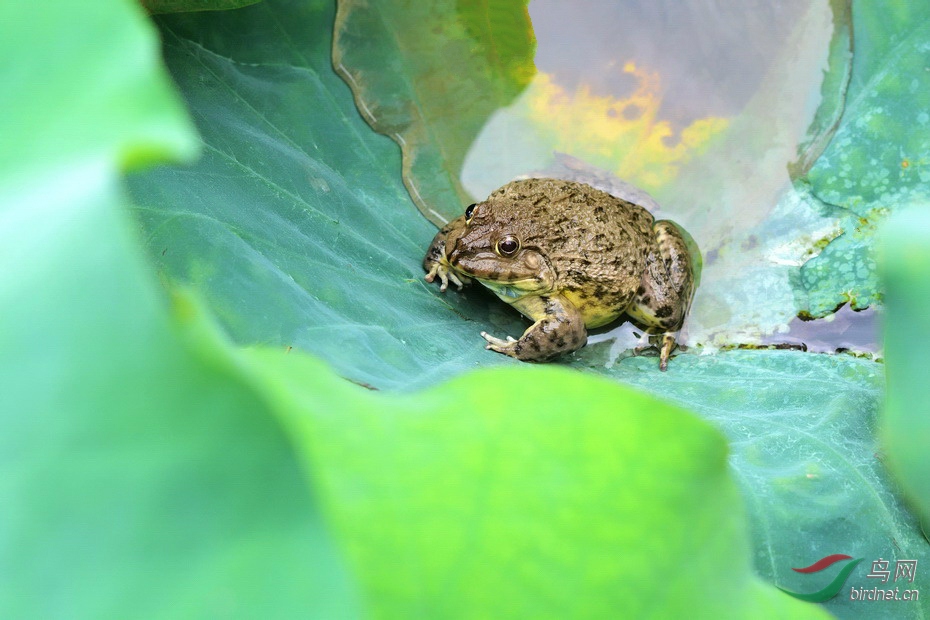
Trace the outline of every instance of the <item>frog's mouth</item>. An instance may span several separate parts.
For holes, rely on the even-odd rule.
[[[493,292],[502,299],[506,300],[516,300],[533,292],[532,290],[528,290],[530,284],[536,284],[538,287],[538,283],[531,279],[509,283],[504,283],[493,281],[478,279],[480,283]],[[523,283],[527,288],[522,290],[520,287]]]
[[[448,260],[452,268],[460,274],[478,281],[506,302],[511,303],[527,296],[544,294],[550,291],[555,281],[555,273],[548,259],[533,248],[527,248],[520,254],[520,260],[505,260],[492,251],[484,250],[472,250],[466,266],[461,264],[461,237],[454,243],[454,249],[450,252]]]

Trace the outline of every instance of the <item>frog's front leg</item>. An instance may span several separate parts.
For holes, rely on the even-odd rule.
[[[528,297],[513,304],[523,313],[535,321],[518,340],[511,337],[504,340],[481,331],[481,335],[487,342],[487,349],[496,351],[523,361],[544,361],[561,354],[579,349],[586,344],[587,336],[583,318],[577,308],[562,296],[543,297]]]
[[[641,284],[627,314],[650,334],[661,334],[660,353],[660,370],[666,371],[670,354],[675,346],[675,336],[682,326],[694,295],[695,267],[686,242],[680,229],[672,222],[663,220],[655,223],[653,227],[656,241],[656,250],[648,254]]]
[[[434,237],[423,259],[423,267],[427,273],[424,279],[428,282],[433,282],[438,275],[441,283],[440,291],[445,292],[450,281],[461,289],[464,284],[470,282],[470,279],[459,272],[450,264],[447,257],[446,246],[447,240],[454,240],[465,226],[465,220],[463,216],[446,224]]]

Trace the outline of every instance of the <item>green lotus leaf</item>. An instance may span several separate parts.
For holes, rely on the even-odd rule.
[[[930,36],[930,7],[925,3],[902,3],[893,5],[861,1],[853,3],[855,54],[842,120],[829,145],[801,181],[826,211],[839,220],[839,233],[820,254],[803,265],[798,282],[800,294],[806,299],[805,312],[814,317],[824,316],[846,302],[856,309],[862,309],[881,300],[882,293],[877,274],[875,251],[876,231],[887,215],[930,196],[930,170],[926,156],[930,146],[930,74],[926,70],[926,52]]]
[[[930,533],[930,464],[927,458],[927,447],[930,443],[930,403],[926,378],[926,363],[919,352],[919,344],[930,335],[930,317],[926,310],[930,297],[930,218],[927,213],[927,203],[918,203],[890,218],[883,233],[882,273],[888,296],[885,324],[885,337],[888,372],[888,395],[883,423],[884,442],[889,462],[909,496],[924,517],[924,534]]]
[[[457,217],[462,207],[472,201],[460,183],[460,174],[468,149],[492,112],[509,103],[525,88],[535,71],[533,60],[535,41],[526,6],[529,0],[440,0],[423,3],[381,1],[375,11],[366,0],[344,0],[338,3],[333,50],[333,65],[352,87],[359,107],[376,131],[392,137],[403,149],[403,175],[412,197],[425,216],[438,225]]]
[[[862,603],[849,600],[848,586],[870,588],[881,585],[865,577],[877,558],[930,560],[930,548],[913,513],[897,495],[876,442],[877,417],[884,395],[884,367],[872,361],[845,355],[808,354],[795,351],[732,351],[719,355],[676,357],[681,373],[655,374],[651,358],[630,358],[621,364],[629,384],[655,393],[691,409],[723,429],[731,443],[731,464],[748,505],[756,570],[767,579],[792,592],[814,592],[831,580],[797,573],[792,568],[807,566],[826,555],[842,553],[866,559],[851,575],[841,595],[825,603],[826,608],[839,617],[860,617]],[[921,601],[900,606],[895,613],[902,617],[923,618],[930,612],[930,605]]]
[[[15,2],[0,4],[0,80],[18,95],[6,101],[0,125],[4,146],[0,170],[0,301],[4,317],[0,325],[0,466],[3,472],[0,524],[0,610],[8,618],[195,617],[342,617],[353,611],[353,592],[288,439],[265,404],[228,366],[188,343],[183,312],[173,317],[129,217],[119,169],[158,158],[190,159],[198,143],[158,60],[154,30],[132,3],[110,0],[92,3],[50,2],[37,12]]]
[[[373,616],[386,618],[433,617],[545,618],[630,616],[659,617],[732,615],[742,617],[821,617],[822,611],[777,593],[752,577],[741,500],[729,472],[724,437],[708,422],[638,391],[556,367],[524,367],[476,372],[425,392],[403,395],[374,393],[346,384],[341,391],[330,389],[331,378],[316,361],[271,350],[248,351],[245,361],[283,404],[282,413],[319,479],[335,524],[369,594]],[[562,395],[576,395],[568,404]]]
[[[852,0],[830,0],[833,20],[833,33],[830,43],[828,57],[828,68],[824,75],[820,90],[821,100],[805,138],[800,146],[798,159],[789,166],[792,178],[798,178],[806,175],[831,141],[843,117],[852,70],[852,62],[854,49],[852,15]]]
[[[521,320],[477,291],[441,295],[424,281],[420,260],[436,229],[414,207],[400,178],[401,160],[396,144],[372,132],[356,112],[349,89],[331,69],[329,52],[333,16],[327,3],[264,3],[240,11],[170,16],[161,20],[166,62],[198,122],[205,156],[190,167],[167,167],[131,177],[130,186],[151,255],[166,272],[200,292],[237,342],[291,346],[320,355],[346,377],[381,388],[427,386],[489,359],[477,333],[490,323],[512,334],[523,328]]]
[[[65,167],[79,158],[95,162],[104,160],[128,170],[168,158],[192,159],[198,145],[178,97],[172,91],[169,80],[157,66],[158,40],[137,8],[112,1],[78,7],[56,2],[60,15],[56,20],[45,14],[38,18],[26,3],[4,3],[0,8],[0,22],[3,28],[0,50],[9,61],[3,65],[4,100],[4,148],[0,150],[0,170],[6,174],[7,188],[17,181],[30,186],[34,175],[42,174],[57,166]],[[71,32],[67,24],[79,22],[92,32],[110,33],[102,40]]]
[[[143,7],[152,14],[183,12],[202,11],[229,10],[242,7],[257,3],[262,0],[141,0]]]

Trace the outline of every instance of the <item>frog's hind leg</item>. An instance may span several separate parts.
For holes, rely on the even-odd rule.
[[[577,309],[569,302],[562,297],[558,296],[530,298],[522,301],[520,311],[535,321],[518,340],[511,337],[503,339],[492,336],[484,331],[480,333],[487,343],[486,348],[524,361],[540,362],[549,360],[558,355],[579,349],[584,346],[587,340],[587,334],[583,319]]]
[[[660,353],[660,370],[666,370],[671,353],[675,346],[675,338],[682,326],[690,306],[694,288],[694,278],[692,262],[688,246],[676,224],[664,220],[655,222],[653,229],[655,234],[657,251],[648,253],[641,283],[627,312],[631,319],[649,333],[657,336],[661,334],[661,338],[656,338]]]

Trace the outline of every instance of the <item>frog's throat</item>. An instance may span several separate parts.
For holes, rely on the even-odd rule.
[[[500,298],[506,302],[511,303],[528,295],[538,295],[542,292],[539,288],[539,282],[533,278],[522,280],[506,283],[478,279],[480,283],[493,292]]]

